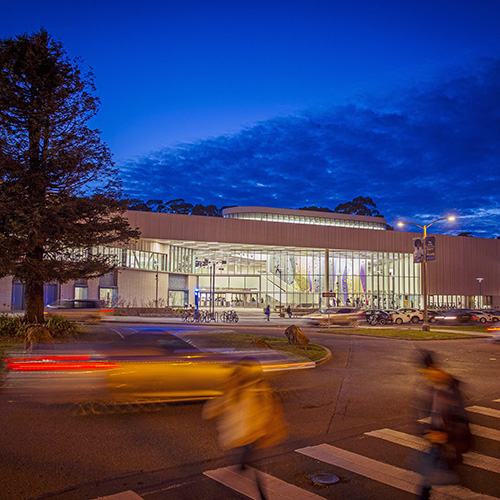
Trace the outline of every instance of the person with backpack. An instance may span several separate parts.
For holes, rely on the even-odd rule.
[[[417,496],[418,500],[429,500],[432,485],[458,484],[458,477],[455,470],[456,465],[462,463],[462,454],[468,451],[472,445],[472,437],[463,402],[458,380],[435,364],[432,354],[428,352],[422,352],[422,358],[423,368],[420,370],[424,378],[423,392],[420,402],[420,418],[428,417],[429,421],[424,430],[424,435],[428,443],[428,449],[423,463],[421,472],[423,480],[420,490]]]

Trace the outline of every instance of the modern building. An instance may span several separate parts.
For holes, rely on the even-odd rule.
[[[422,234],[388,230],[384,218],[299,210],[292,210],[258,207],[235,207],[224,210],[223,218],[130,211],[127,216],[132,226],[140,230],[141,238],[128,248],[98,248],[93,250],[115,256],[120,270],[95,280],[80,280],[61,285],[54,283],[46,286],[46,302],[68,298],[101,298],[114,305],[135,306],[167,305],[177,307],[196,303],[200,306],[260,308],[268,304],[275,308],[282,306],[320,307],[326,305],[353,305],[385,308],[394,307],[423,307],[421,263],[414,263],[413,240]],[[428,263],[428,294],[430,307],[487,307],[500,308],[500,240],[442,235],[435,235],[435,260]],[[3,310],[23,309],[23,286],[4,277],[0,282],[0,305]]]

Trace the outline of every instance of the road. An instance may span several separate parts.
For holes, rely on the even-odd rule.
[[[319,498],[352,499],[412,499],[412,493],[380,480],[384,463],[403,471],[401,476],[410,484],[403,469],[416,471],[415,457],[420,453],[405,445],[388,441],[389,431],[373,435],[365,433],[387,429],[417,436],[418,430],[412,409],[418,377],[413,363],[417,347],[432,349],[446,368],[463,381],[468,407],[488,408],[494,411],[488,416],[476,411],[470,413],[471,420],[477,425],[500,433],[500,393],[500,344],[478,338],[454,341],[416,342],[355,336],[325,334],[318,330],[304,329],[312,341],[330,349],[334,355],[331,360],[315,369],[286,374],[271,381],[282,401],[290,432],[286,442],[261,454],[256,465],[259,470],[268,474],[267,483],[277,492],[290,486],[300,488],[297,498],[306,498],[305,492],[315,493]],[[214,422],[201,420],[201,404],[182,404],[164,405],[152,411],[141,409],[113,410],[99,414],[81,415],[62,407],[47,407],[31,404],[10,403],[0,393],[2,441],[0,449],[0,469],[2,473],[0,495],[1,500],[23,500],[48,498],[60,500],[87,500],[131,490],[145,500],[194,499],[240,499],[249,497],[234,490],[225,467],[237,462],[237,456],[219,449]],[[471,490],[495,497],[500,497],[500,469],[486,470],[470,466],[462,466],[463,485]],[[500,460],[499,441],[488,437],[476,438],[475,451]],[[319,473],[336,474],[341,480],[329,487],[313,485],[309,476]],[[124,335],[138,329],[137,325],[120,324],[111,327],[115,335]],[[183,330],[180,335],[202,335],[183,325],[162,325],[167,330]],[[258,328],[258,333],[283,335],[280,328],[265,325]],[[250,333],[257,333],[257,327],[242,325],[233,328]],[[274,493],[269,498],[283,498]]]

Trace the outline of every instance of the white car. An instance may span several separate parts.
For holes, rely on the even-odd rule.
[[[411,318],[410,314],[402,312],[397,310],[390,309],[384,311],[391,315],[393,319],[393,323],[398,324],[409,323],[411,322]]]
[[[401,308],[397,311],[401,313],[408,314],[410,317],[410,321],[415,324],[418,323],[423,320],[424,313],[421,311],[417,309],[413,308]]]
[[[481,323],[492,322],[498,322],[500,318],[500,316],[499,316],[492,311],[470,311],[472,315],[472,319],[473,321],[477,321]]]

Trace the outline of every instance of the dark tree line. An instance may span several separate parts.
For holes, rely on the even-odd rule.
[[[129,210],[165,213],[196,215],[222,217],[222,212],[224,208],[229,208],[229,206],[218,208],[214,205],[191,204],[182,199],[176,199],[165,202],[155,199],[145,201],[138,199],[127,199]],[[350,214],[379,217],[383,217],[377,209],[374,202],[371,198],[359,196],[351,201],[340,204],[333,210],[326,207],[309,206],[299,208],[299,210],[305,210],[322,212]]]
[[[369,197],[364,197],[360,196],[355,198],[351,201],[339,204],[333,210],[328,208],[312,206],[299,208],[302,210],[307,210],[324,212],[349,214],[365,216],[384,217],[377,209],[375,202]]]
[[[217,208],[214,204],[206,205],[198,204],[194,205],[185,201],[184,199],[176,199],[165,202],[155,199],[144,201],[137,199],[127,199],[129,211],[130,210],[164,213],[195,215],[219,217],[222,217],[222,210],[226,207]]]

